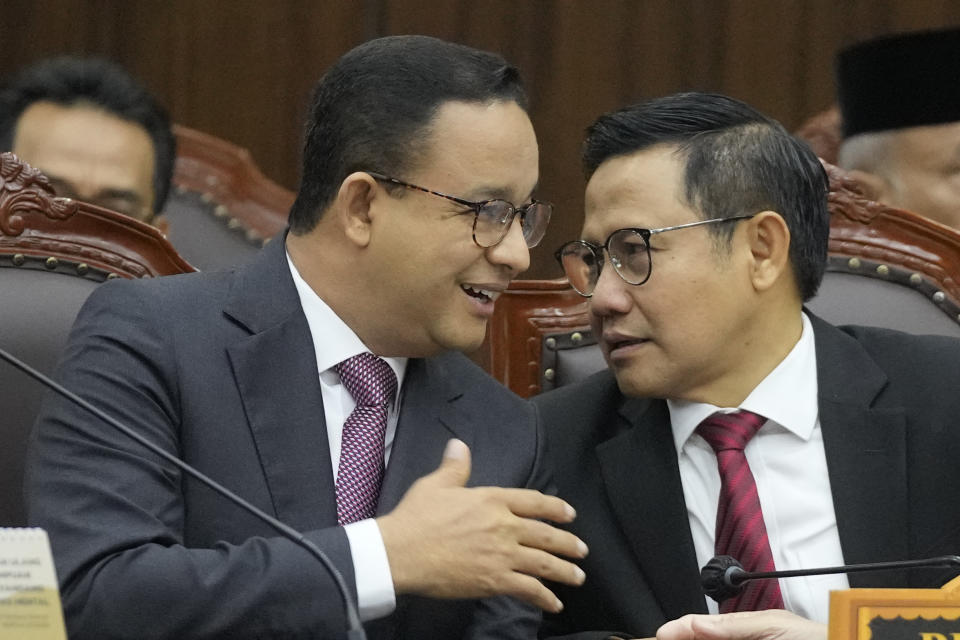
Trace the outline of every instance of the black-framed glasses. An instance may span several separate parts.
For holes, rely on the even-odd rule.
[[[474,215],[473,228],[473,240],[478,246],[486,248],[499,244],[507,234],[515,218],[519,213],[523,237],[528,248],[536,247],[544,236],[552,214],[553,205],[547,202],[533,200],[528,204],[517,207],[505,200],[495,199],[474,202],[415,185],[377,172],[367,171],[365,172],[377,180],[434,195],[451,201],[470,209]]]
[[[606,250],[615,271],[626,283],[633,285],[643,285],[649,278],[652,271],[652,261],[649,242],[651,236],[670,231],[710,224],[738,221],[753,218],[755,214],[716,218],[656,229],[634,228],[624,228],[613,231],[601,247],[583,240],[574,240],[566,243],[555,252],[555,256],[573,288],[584,297],[592,296],[604,264],[603,251]]]

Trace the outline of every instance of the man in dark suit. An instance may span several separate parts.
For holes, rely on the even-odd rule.
[[[110,282],[93,294],[78,318],[59,374],[63,384],[299,531],[326,553],[343,575],[373,638],[522,638],[534,636],[541,608],[556,612],[562,605],[537,577],[578,584],[584,573],[558,555],[580,558],[587,550],[573,535],[543,522],[572,520],[570,505],[538,491],[548,487],[534,412],[457,352],[478,348],[497,296],[528,263],[528,249],[542,237],[552,207],[532,199],[538,176],[538,150],[517,71],[498,56],[430,38],[409,36],[374,40],[349,52],[326,73],[316,89],[306,136],[302,182],[285,236],[276,238],[252,264],[231,271],[138,282]],[[37,423],[26,484],[30,521],[50,533],[71,638],[335,638],[346,632],[342,603],[331,576],[312,557],[264,524],[105,425],[61,400],[50,399]]]
[[[658,634],[658,638],[797,638],[825,636],[829,590],[858,586],[941,586],[943,574],[857,574],[756,582],[743,595],[719,605],[703,595],[698,571],[715,553],[735,556],[750,570],[792,569],[953,554],[960,546],[960,508],[952,497],[960,485],[960,471],[950,461],[960,454],[958,342],[949,338],[912,336],[882,329],[831,326],[802,309],[819,285],[825,267],[829,224],[826,206],[827,179],[816,157],[777,123],[730,97],[695,93],[670,96],[604,115],[590,128],[583,157],[589,179],[582,237],[557,252],[572,285],[589,298],[592,324],[610,368],[583,382],[534,399],[545,425],[560,494],[579,511],[571,530],[592,546],[582,565],[588,577],[581,589],[559,589],[567,608],[545,625],[544,635],[576,634],[581,638],[631,637]],[[681,617],[719,611],[761,611],[757,613]]]

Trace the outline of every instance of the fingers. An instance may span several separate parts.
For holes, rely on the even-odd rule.
[[[485,491],[506,503],[511,512],[522,517],[548,520],[560,523],[571,523],[576,518],[576,511],[566,502],[558,497],[545,495],[536,490],[509,488],[484,488],[480,491]],[[471,466],[471,458],[469,449],[466,444],[457,439],[451,439],[447,443],[440,466],[432,473],[420,479],[416,484],[438,487],[464,487],[469,479]]]
[[[777,636],[760,635],[761,631],[765,631],[766,627],[758,624],[755,618],[743,619],[743,613],[733,613],[720,615],[689,614],[665,624],[657,631],[656,640],[743,640],[768,638],[771,640]],[[758,612],[749,612],[752,616]]]
[[[576,518],[576,512],[572,506],[558,497],[546,495],[534,490],[506,488],[498,489],[484,489],[492,493],[505,502],[512,513],[521,517],[547,520],[560,523],[570,523]]]
[[[766,610],[768,611],[742,612],[712,616],[691,614],[665,624],[657,632],[657,640],[826,640],[827,634],[826,626],[803,618],[795,614],[782,610]]]
[[[538,549],[554,554],[558,554],[568,557],[580,559],[586,557],[589,551],[587,545],[579,538],[570,532],[555,528],[546,523],[535,520],[524,520],[523,528],[517,540],[521,545]]]
[[[440,465],[434,472],[420,479],[417,484],[425,484],[440,487],[464,487],[469,478],[471,469],[471,457],[469,449],[465,443],[457,439],[452,439],[447,442]]]
[[[537,579],[528,575],[518,574],[513,574],[504,586],[503,593],[519,599],[550,613],[558,613],[563,609],[563,605],[553,592]]]
[[[450,439],[447,443],[443,455],[442,464],[457,464],[465,462],[469,470],[470,460],[470,450],[464,442],[458,439]]]
[[[516,558],[515,571],[528,575],[572,586],[581,586],[586,578],[583,570],[573,563],[563,560],[539,549],[523,548],[517,554]]]
[[[546,522],[571,522],[575,516],[573,508],[563,500],[534,490],[492,487],[464,488],[470,477],[470,451],[462,441],[450,439],[438,468],[414,483],[394,510],[377,519],[397,593],[414,593],[430,597],[453,598],[486,597],[501,594],[512,595],[546,611],[557,612],[563,607],[556,597],[538,578],[575,586],[584,583],[584,571],[565,558],[584,558],[588,548],[579,538]]]
[[[660,627],[656,634],[656,640],[693,640],[697,637],[692,627],[694,618],[705,618],[708,625],[710,616],[693,614],[689,614],[677,619],[669,621]]]

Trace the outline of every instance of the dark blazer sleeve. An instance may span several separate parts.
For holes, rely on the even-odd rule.
[[[37,421],[30,448],[25,490],[31,524],[49,531],[70,638],[299,638],[334,637],[345,629],[342,601],[331,579],[312,557],[290,541],[268,534],[192,549],[185,541],[184,478],[178,470],[100,421],[59,398],[49,397]],[[182,456],[180,400],[183,364],[176,359],[173,328],[155,296],[144,295],[139,283],[110,282],[95,291],[77,319],[58,376],[66,386],[172,454]],[[348,542],[341,527],[305,533],[334,561],[355,592]]]

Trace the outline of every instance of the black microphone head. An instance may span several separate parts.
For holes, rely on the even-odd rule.
[[[701,586],[704,593],[719,603],[739,594],[743,588],[743,583],[735,585],[730,581],[731,574],[744,572],[742,566],[733,556],[714,556],[701,570]]]

